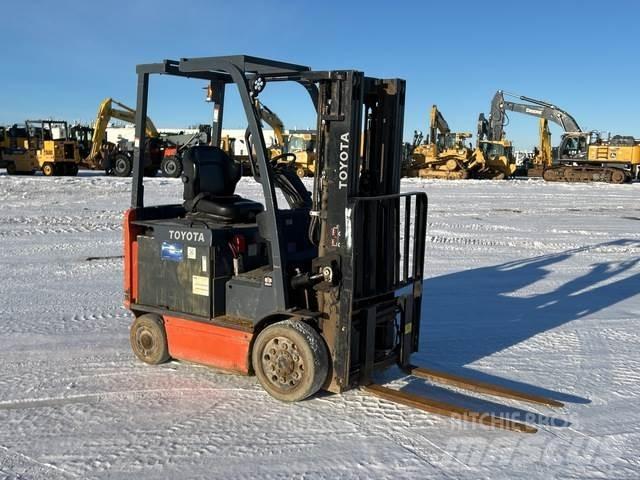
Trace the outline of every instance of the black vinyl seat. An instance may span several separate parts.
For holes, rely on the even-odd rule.
[[[263,204],[246,199],[234,194],[236,186],[241,176],[241,166],[234,161],[220,148],[212,146],[194,146],[185,151],[182,158],[184,191],[183,195],[185,210],[189,213],[201,213],[220,221],[227,223],[235,223],[254,222],[256,215],[264,210]]]

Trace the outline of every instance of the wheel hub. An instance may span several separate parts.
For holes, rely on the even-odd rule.
[[[126,163],[124,160],[120,159],[119,158],[116,162],[116,169],[119,171],[124,171],[126,167]]]
[[[299,384],[303,377],[304,371],[304,363],[296,345],[291,340],[284,337],[276,337],[269,341],[265,346],[262,357],[262,366],[266,376],[273,385],[280,389],[286,390],[294,388]]]
[[[152,350],[154,345],[153,336],[151,332],[143,328],[138,334],[137,338],[137,342],[138,346],[143,353],[147,356]]]

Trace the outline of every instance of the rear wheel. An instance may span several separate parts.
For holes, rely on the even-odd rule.
[[[252,365],[258,379],[265,390],[276,399],[289,402],[300,401],[316,393],[327,379],[329,358],[324,340],[316,330],[302,321],[288,320],[272,325],[263,330],[258,336],[255,342],[252,353]]]
[[[126,177],[131,175],[132,167],[132,163],[130,157],[125,154],[116,154],[113,159],[113,165],[112,169],[113,175],[120,177]]]
[[[47,162],[42,167],[42,173],[46,176],[53,176],[55,173],[55,169],[56,171],[54,164]]]
[[[168,350],[166,332],[161,317],[151,314],[145,314],[136,318],[131,326],[130,335],[130,341],[132,349],[136,356],[143,362],[154,365],[164,363],[170,359]]]
[[[16,168],[15,163],[11,162],[6,166],[7,174],[11,175],[15,175],[17,172]]]
[[[173,156],[169,156],[162,160],[160,168],[163,174],[168,177],[175,178],[179,177],[182,172],[182,163],[177,157]]]

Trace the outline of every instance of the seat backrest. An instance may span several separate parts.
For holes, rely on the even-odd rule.
[[[235,188],[241,176],[241,169],[239,164],[234,161],[220,148],[212,146],[201,145],[191,147],[185,150],[182,154],[184,191],[183,196],[184,200],[192,200],[201,193],[213,196],[230,196],[234,194]]]

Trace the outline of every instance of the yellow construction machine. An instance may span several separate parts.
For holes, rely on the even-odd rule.
[[[315,172],[316,148],[316,133],[311,131],[290,131],[287,140],[287,152],[294,154],[296,158],[295,160],[296,172],[299,177],[313,176]]]
[[[539,146],[534,148],[534,154],[530,164],[527,169],[527,177],[542,177],[546,168],[552,166],[553,162],[553,151],[551,143],[551,135],[547,118],[540,118],[539,123]]]
[[[121,144],[117,145],[106,141],[106,130],[112,118],[118,119],[128,123],[135,124],[135,110],[111,98],[106,98],[100,104],[94,125],[90,152],[82,161],[82,166],[94,170],[103,169],[109,174],[122,177],[130,176],[132,169],[132,156],[133,146],[125,141]],[[152,121],[147,117],[146,126],[146,134],[148,141],[147,147],[149,163],[145,167],[145,175],[153,176],[160,166],[162,153],[159,141],[159,133]]]
[[[460,179],[469,178],[472,172],[469,167],[473,151],[464,144],[473,135],[465,132],[451,132],[448,124],[435,104],[431,107],[429,135],[422,144],[419,139],[414,142],[414,147],[410,156],[410,160],[404,173],[405,176],[425,178],[454,179]]]
[[[77,142],[70,139],[68,125],[66,121],[50,120],[26,120],[24,130],[16,127],[16,131],[24,131],[24,137],[19,133],[8,141],[15,143],[15,148],[3,149],[3,160],[6,164],[8,174],[32,174],[39,170],[46,176],[76,175],[81,160]],[[23,145],[18,145],[21,140]]]
[[[504,179],[512,177],[515,173],[517,169],[514,156],[512,142],[503,138],[498,140],[483,138],[479,133],[476,148],[473,154],[474,163],[478,165],[478,171],[477,178],[500,179]]]
[[[282,161],[288,161],[295,169],[298,176],[302,177],[313,175],[315,168],[315,153],[316,133],[309,131],[293,131],[286,135],[283,122],[276,113],[256,99],[256,106],[262,120],[274,130],[275,142],[269,149],[270,154],[272,159],[278,159]]]
[[[498,90],[494,96],[492,104],[492,113],[489,121],[491,129],[501,130],[506,121],[506,110],[542,118],[557,124],[564,130],[554,159],[550,156],[540,160],[543,171],[542,175],[545,181],[624,183],[637,178],[640,171],[640,141],[632,136],[614,135],[605,137],[596,131],[582,131],[574,117],[562,109],[548,102],[505,92]],[[519,99],[522,103],[504,100],[505,95]]]
[[[448,179],[484,178],[491,179],[500,179],[509,177],[516,171],[510,142],[502,139],[498,140],[491,139],[483,134],[486,125],[482,123],[476,148],[472,150],[471,145],[466,142],[472,137],[471,133],[463,132],[452,132],[442,114],[434,104],[430,113],[430,125],[429,134],[425,142],[415,141],[408,166],[405,170],[405,175],[414,177]]]

